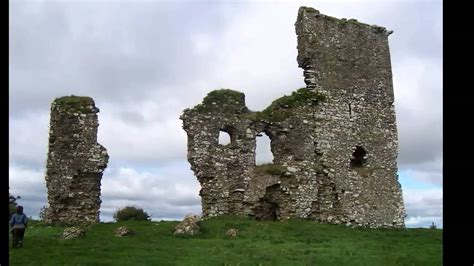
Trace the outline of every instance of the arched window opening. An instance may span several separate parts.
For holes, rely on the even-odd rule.
[[[231,137],[229,133],[225,131],[221,130],[220,129],[219,135],[219,139],[218,144],[221,145],[227,145],[231,143]]]
[[[354,167],[362,167],[365,165],[367,158],[367,154],[366,150],[362,147],[360,146],[356,146],[356,148],[352,156],[351,162],[351,166]]]
[[[273,163],[273,159],[274,159],[271,149],[271,140],[268,135],[264,134],[258,134],[256,140],[256,152],[255,161],[256,165],[268,164]]]

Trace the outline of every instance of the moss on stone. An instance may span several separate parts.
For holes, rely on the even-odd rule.
[[[58,98],[56,98],[54,102],[58,105],[70,110],[71,111],[83,113],[91,113],[93,109],[88,107],[90,106],[94,106],[94,102],[92,98],[91,97],[83,96],[78,96],[72,95],[70,96],[65,96]]]
[[[348,23],[354,24],[355,25],[361,26],[372,27],[368,24],[360,22],[358,20],[351,18],[353,19],[344,19],[346,18],[338,19],[338,18],[326,15],[320,15],[323,17],[328,20],[338,24],[340,25],[344,25]]]
[[[306,88],[300,88],[288,96],[286,95],[273,101],[271,105],[262,111],[257,113],[257,120],[264,120],[274,122],[282,121],[289,117],[293,113],[292,109],[301,106],[308,104],[317,104],[320,102],[324,102],[326,99],[325,95],[318,92],[313,91]]]
[[[244,93],[238,91],[227,89],[220,89],[209,92],[203,100],[202,104],[197,105],[194,109],[199,112],[204,112],[214,110],[218,110],[224,112],[250,112],[245,106],[245,97]]]
[[[368,177],[372,175],[375,172],[376,168],[376,167],[359,166],[357,167],[353,167],[354,171],[355,171],[361,176]]]
[[[255,166],[254,171],[258,173],[265,173],[265,174],[281,176],[287,171],[287,168],[283,166],[278,164],[268,163],[269,164],[264,164]]]
[[[249,111],[251,112],[242,113],[240,116],[243,118],[245,118],[253,121],[257,121],[259,112],[253,112]]]
[[[341,26],[345,25],[348,23],[360,26],[371,27],[373,27],[371,25],[364,23],[358,21],[358,20],[351,18],[353,19],[349,19],[341,18],[341,19],[331,16],[323,14],[320,14],[320,12],[314,8],[308,7],[302,6],[304,7],[300,7],[300,10],[298,16],[297,21],[301,21],[301,15],[304,13],[313,15],[317,15],[327,20],[337,24]]]
[[[324,18],[331,21],[338,23],[343,23],[343,20],[342,19],[338,19],[338,18],[326,15],[323,15]]]
[[[291,116],[294,108],[305,105],[313,105],[326,100],[325,95],[305,88],[301,88],[291,93],[291,95],[286,95],[273,101],[272,104],[262,111],[258,112],[251,112],[245,105],[245,95],[240,92],[228,89],[222,89],[211,91],[203,100],[202,104],[195,106],[192,110],[199,112],[204,112],[217,111],[225,113],[233,113],[240,114],[241,117],[252,120],[256,122],[262,121],[273,122],[277,122],[282,121]]]
[[[301,6],[300,8],[301,12],[312,13],[318,14],[320,13],[319,10],[318,10],[314,8],[305,6]]]

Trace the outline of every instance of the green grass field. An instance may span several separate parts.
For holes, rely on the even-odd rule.
[[[201,222],[201,233],[193,237],[176,237],[171,233],[178,222],[165,221],[159,222],[134,222],[102,223],[86,227],[86,236],[80,239],[62,240],[59,237],[64,227],[48,226],[36,221],[31,221],[25,235],[23,248],[10,249],[10,265],[431,265],[442,265],[442,229],[383,229],[349,228],[342,225],[326,225],[303,220],[291,220],[283,222],[257,221],[232,217],[221,217]],[[123,224],[136,232],[135,236],[125,237],[114,237],[114,230]],[[230,240],[225,234],[229,228],[239,228],[239,236]]]

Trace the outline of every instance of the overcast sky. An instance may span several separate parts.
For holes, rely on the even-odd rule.
[[[188,213],[201,213],[199,185],[186,158],[186,136],[179,117],[184,109],[197,105],[210,90],[228,88],[245,92],[247,106],[253,110],[262,110],[278,97],[304,86],[302,71],[297,65],[295,23],[299,5],[315,7],[322,13],[340,18],[354,18],[364,23],[381,25],[395,32],[389,36],[399,139],[399,174],[408,215],[405,223],[410,227],[442,226],[442,1],[307,1],[303,2],[263,1],[230,1],[224,4],[213,1],[181,1],[175,2],[151,1],[10,1],[9,121],[10,125],[9,180],[11,193],[22,197],[18,202],[24,206],[27,215],[37,218],[41,207],[47,205],[47,192],[44,178],[47,155],[49,112],[51,102],[57,97],[74,94],[93,97],[100,110],[98,141],[107,148],[110,159],[102,180],[101,221],[110,221],[117,208],[132,204],[144,208],[155,220],[183,218]],[[271,157],[268,140],[259,140],[257,144],[258,161],[268,161]]]

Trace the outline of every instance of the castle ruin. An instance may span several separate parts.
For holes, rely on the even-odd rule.
[[[65,96],[54,100],[51,107],[49,145],[47,163],[46,180],[49,206],[46,210],[44,220],[48,223],[61,223],[65,224],[86,223],[94,223],[99,222],[100,196],[100,189],[102,174],[107,165],[109,157],[105,148],[97,143],[98,115],[99,110],[95,105],[93,99],[89,97]]]
[[[405,212],[400,185],[398,181],[396,160],[398,144],[388,37],[391,33],[382,27],[368,25],[354,20],[338,19],[321,14],[313,8],[301,7],[298,12],[296,27],[298,56],[297,60],[299,67],[303,68],[306,86],[276,100],[261,112],[250,111],[245,104],[245,94],[227,89],[211,91],[200,104],[191,109],[185,109],[181,117],[188,139],[188,159],[201,187],[200,195],[202,199],[203,217],[210,217],[226,214],[248,216],[258,219],[286,219],[292,217],[309,218],[320,222],[377,227],[404,227]],[[269,135],[274,160],[272,164],[255,165],[256,137],[260,134]],[[225,146],[218,143],[219,132],[226,132],[230,135],[231,143]]]

